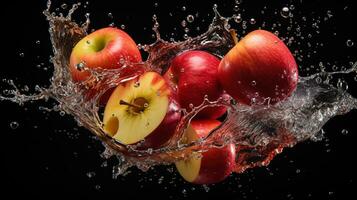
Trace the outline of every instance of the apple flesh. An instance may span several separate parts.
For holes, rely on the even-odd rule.
[[[219,182],[223,180],[230,175],[235,166],[235,160],[236,156],[235,145],[231,143],[221,148],[215,147],[211,147],[200,155],[195,155],[185,160],[182,160],[175,163],[177,169],[181,176],[187,181],[196,184],[210,184]],[[197,121],[192,121],[189,127],[185,133],[186,142],[191,142],[204,137],[208,135],[213,129],[219,126],[221,122],[214,120],[195,120]]]
[[[274,34],[264,30],[257,30],[249,33],[230,50],[221,61],[218,69],[219,79],[225,91],[239,102],[250,105],[255,103],[267,105],[269,103],[274,104],[287,98],[295,89],[298,82],[298,70],[297,65],[293,56],[285,44]]]
[[[109,27],[107,28],[100,29],[86,36],[77,43],[73,49],[70,58],[70,63],[69,67],[72,78],[75,82],[80,82],[88,79],[90,72],[83,70],[83,66],[93,69],[99,68],[106,69],[119,69],[126,63],[138,63],[142,61],[140,52],[134,40],[125,32],[116,28]],[[138,66],[130,66],[121,71],[122,76],[127,76],[138,70]],[[103,95],[104,100],[101,101],[105,103],[112,91],[111,91]],[[87,96],[91,97],[99,91],[91,91],[90,89]]]
[[[208,99],[212,101],[216,100],[223,95],[223,90],[219,82],[218,75],[218,67],[220,60],[215,56],[203,51],[186,51],[173,59],[170,66],[169,70],[165,73],[165,77],[169,79],[176,87],[180,105],[187,110],[191,110],[190,105],[199,106],[203,101],[206,94]],[[215,119],[221,116],[226,112],[226,108],[223,106],[218,107],[212,107],[206,108],[199,113],[195,118]]]
[[[134,79],[119,85],[114,91],[110,97],[105,108],[103,121],[104,125],[104,131],[118,141],[124,144],[135,144],[141,141],[144,141],[137,147],[141,149],[156,148],[161,146],[171,138],[175,132],[176,127],[181,117],[180,107],[176,100],[174,92],[164,78],[156,72],[147,72],[142,75]]]

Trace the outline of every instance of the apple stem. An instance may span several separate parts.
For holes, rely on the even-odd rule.
[[[238,43],[238,39],[237,34],[235,30],[236,29],[230,29],[230,33],[233,39],[235,45],[236,44]]]
[[[140,110],[144,108],[143,107],[135,104],[129,103],[123,100],[120,100],[119,104],[121,105],[125,105],[130,106],[136,108]]]

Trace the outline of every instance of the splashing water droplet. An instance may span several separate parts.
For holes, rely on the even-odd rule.
[[[181,23],[181,24],[182,27],[186,27],[187,25],[186,19],[185,21],[184,19]]]
[[[252,24],[252,25],[256,23],[256,20],[253,18],[250,19],[250,24]]]
[[[350,39],[349,38],[346,42],[347,47],[352,47],[354,44],[354,42]]]
[[[288,7],[283,7],[280,13],[283,18],[288,18],[289,16],[290,11]]]
[[[241,4],[242,2],[242,0],[235,0],[236,5],[237,4]]]
[[[256,86],[256,81],[252,81],[251,84],[252,86]]]
[[[10,123],[10,128],[13,129],[17,129],[19,127],[19,123],[15,121],[14,121]]]
[[[110,11],[107,15],[110,19],[113,19],[113,15]]]
[[[125,29],[125,25],[123,23],[120,27],[122,27],[120,28],[124,30]]]
[[[62,10],[63,9],[67,9],[68,7],[68,5],[64,3],[61,5]]]
[[[184,5],[181,9],[182,11],[186,11],[186,7]]]
[[[344,129],[340,132],[344,135],[346,135],[350,132],[346,129]]]
[[[187,22],[192,23],[194,20],[194,16],[192,15],[188,15],[186,18]]]
[[[23,58],[25,55],[22,51],[21,53],[20,51],[19,56]]]
[[[239,12],[239,6],[237,5],[236,4],[233,8],[233,10],[237,12],[238,10]]]
[[[233,18],[236,23],[241,23],[242,22],[242,18],[240,14],[236,15],[233,15]]]
[[[93,177],[97,174],[94,172],[89,172],[85,174],[88,176],[86,177],[91,178]]]
[[[64,116],[66,113],[64,111],[60,111],[59,115],[60,113],[60,116]]]
[[[36,43],[38,45],[41,43],[40,40],[36,40],[35,44]]]

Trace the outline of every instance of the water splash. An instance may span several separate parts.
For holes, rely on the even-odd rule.
[[[78,24],[72,20],[72,15],[80,4],[74,4],[66,16],[50,12],[51,1],[48,1],[48,6],[44,13],[49,23],[49,30],[53,51],[52,63],[54,67],[51,84],[48,88],[36,87],[36,94],[24,94],[12,80],[6,82],[12,89],[7,90],[0,99],[10,101],[22,105],[27,102],[42,100],[55,99],[58,103],[53,110],[72,115],[78,124],[86,128],[101,140],[106,148],[102,155],[105,159],[115,155],[120,162],[113,172],[113,178],[120,174],[124,174],[129,167],[135,166],[144,171],[148,170],[151,166],[161,164],[168,164],[188,156],[194,151],[203,151],[212,146],[223,146],[228,143],[233,142],[237,145],[236,172],[242,172],[248,168],[259,166],[268,165],[275,155],[281,152],[286,147],[291,147],[299,142],[310,139],[316,139],[319,132],[325,123],[334,116],[344,114],[357,107],[357,100],[350,95],[342,88],[337,88],[330,85],[329,80],[336,75],[355,73],[357,69],[357,62],[348,70],[330,72],[322,71],[307,77],[301,77],[296,90],[287,100],[276,105],[264,106],[260,105],[248,106],[243,105],[228,97],[222,98],[212,101],[205,99],[203,103],[189,111],[183,111],[184,115],[176,130],[175,136],[163,147],[159,149],[138,150],[136,145],[124,145],[104,134],[101,118],[100,108],[97,103],[100,97],[107,90],[121,83],[129,80],[146,71],[155,71],[159,73],[165,73],[171,60],[178,54],[187,50],[204,50],[221,57],[233,47],[236,38],[231,36],[233,32],[229,28],[229,21],[234,20],[237,24],[242,21],[240,14],[227,18],[221,16],[217,10],[217,5],[213,9],[215,15],[207,31],[199,36],[179,42],[171,42],[161,39],[159,31],[159,24],[156,16],[153,17],[154,23],[153,29],[157,39],[153,44],[143,45],[143,49],[150,54],[146,62],[133,64],[127,62],[123,68],[138,67],[135,75],[128,77],[121,76],[121,69],[108,70],[100,69],[90,69],[82,66],[83,70],[89,71],[92,75],[82,83],[73,83],[68,68],[69,57],[73,46],[87,34],[89,23],[90,25],[89,14],[85,15],[87,19],[83,24]],[[226,118],[220,127],[214,130],[205,138],[189,144],[182,144],[180,140],[191,119],[201,110],[211,106],[226,106],[229,110]],[[93,99],[85,98],[87,86],[102,91],[95,95]],[[284,16],[289,9],[283,8]]]

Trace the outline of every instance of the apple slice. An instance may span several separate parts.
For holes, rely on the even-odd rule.
[[[215,147],[209,148],[206,152],[200,153],[194,153],[197,155],[192,155],[188,159],[179,161],[175,163],[177,169],[181,176],[187,181],[196,184],[210,184],[219,182],[225,179],[233,170],[235,166],[235,159],[236,155],[235,150],[235,145],[232,143],[221,148]],[[184,142],[191,142],[203,137],[207,136],[213,129],[219,126],[221,122],[214,120],[198,120],[196,121],[192,121],[185,134]]]
[[[162,76],[155,72],[147,72],[142,75],[132,80],[119,85],[114,91],[109,99],[104,112],[104,118],[103,120],[105,132],[121,143],[126,144],[135,144],[145,139],[139,146],[138,148],[155,148],[159,147],[169,140],[173,135],[181,117],[180,108],[176,100],[176,96],[171,88]]]

